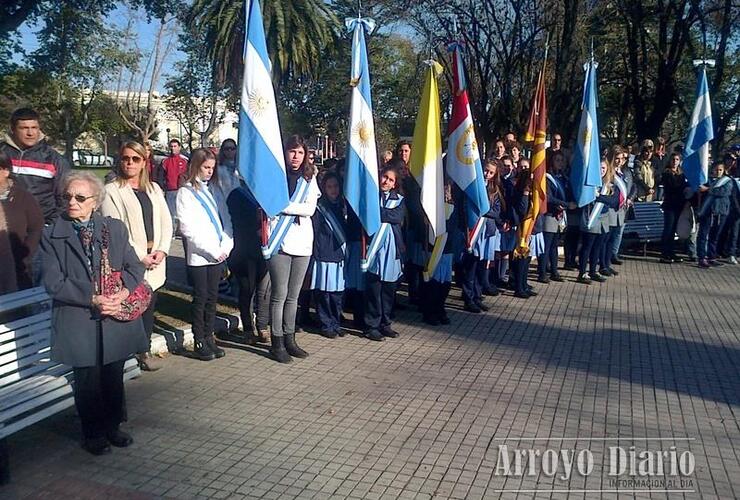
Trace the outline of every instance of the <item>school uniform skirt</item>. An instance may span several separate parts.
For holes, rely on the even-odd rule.
[[[544,235],[541,231],[540,233],[534,234],[530,236],[529,245],[530,251],[530,255],[534,257],[538,257],[545,253],[545,242]]]
[[[401,260],[401,255],[397,255],[395,239],[392,231],[388,230],[371,264],[368,268],[367,272],[375,274],[379,276],[381,281],[386,282],[396,282],[401,276],[403,270]]]
[[[517,231],[513,229],[508,230],[510,231],[499,233],[501,234],[500,241],[500,251],[507,253],[512,251],[516,248]]]
[[[480,260],[486,260],[491,261],[495,259],[495,253],[501,250],[501,233],[497,231],[495,235],[487,237],[479,237],[475,244],[473,251],[474,255],[478,256]]]
[[[345,289],[355,289],[361,291],[365,289],[365,279],[364,274],[361,269],[361,259],[362,255],[361,242],[357,241],[347,242],[347,248],[345,256],[345,275]]]
[[[325,262],[314,260],[310,285],[310,289],[328,292],[342,292],[345,288],[345,265],[344,261],[336,262]]]

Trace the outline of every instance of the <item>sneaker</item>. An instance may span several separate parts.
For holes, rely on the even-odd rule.
[[[399,337],[399,333],[394,330],[390,327],[381,327],[381,332],[380,332],[384,337],[397,338]]]
[[[620,273],[612,268],[607,268],[607,269],[611,274],[611,276],[618,276],[619,274]]]
[[[698,264],[700,268],[709,268],[711,267],[709,261],[706,259],[701,259]]]
[[[321,335],[326,338],[333,339],[337,337],[339,333],[333,330],[321,330]]]
[[[579,275],[577,279],[577,282],[583,284],[590,285],[592,281],[586,273],[582,273],[584,274]]]
[[[683,258],[677,257],[673,257],[672,260],[673,263],[683,263]]]
[[[601,269],[599,272],[600,275],[608,277],[613,275],[610,269],[606,268],[605,269]]]
[[[737,259],[735,256],[731,256],[730,258],[729,256],[728,263],[729,263],[733,265],[737,265],[738,263]]]
[[[537,280],[540,283],[544,284],[548,284],[550,283],[550,279],[546,277],[538,277]]]
[[[589,274],[590,279],[593,281],[599,282],[602,283],[606,281],[606,278],[597,273],[593,273],[595,274]]]
[[[463,308],[465,311],[477,314],[477,313],[481,313],[481,309],[475,304],[471,303],[465,303],[464,308]]]
[[[560,274],[551,274],[550,277],[550,281],[559,282],[563,282],[564,280]]]
[[[532,296],[528,293],[526,292],[520,292],[518,291],[514,293],[514,297],[519,298],[526,299],[528,299]]]
[[[617,257],[613,257],[611,263],[615,265],[622,265],[624,261]]]
[[[377,330],[372,329],[365,333],[366,338],[373,341],[384,341],[385,337]]]
[[[668,257],[661,257],[660,259],[660,263],[668,264],[672,264],[674,261],[672,258]]]
[[[214,354],[215,358],[223,358],[226,354],[224,350],[219,347],[216,343],[214,334],[205,338],[205,342],[208,346],[209,350]]]

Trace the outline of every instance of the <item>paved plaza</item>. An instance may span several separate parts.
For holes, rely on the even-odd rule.
[[[135,445],[96,459],[79,448],[79,425],[73,408],[10,437],[12,484],[0,489],[0,498],[373,498],[533,498],[578,498],[740,498],[740,433],[737,414],[740,410],[740,267],[702,270],[690,264],[660,265],[655,259],[631,258],[607,284],[577,285],[573,272],[563,284],[535,285],[540,295],[525,301],[506,295],[486,299],[492,310],[479,316],[460,312],[459,290],[452,290],[451,326],[425,327],[414,310],[398,311],[399,338],[376,343],[354,335],[331,340],[307,332],[298,337],[311,356],[286,366],[270,360],[263,348],[231,345],[225,358],[207,363],[169,356],[162,371],[145,374],[127,384],[129,423],[124,427],[135,435]],[[612,461],[621,452],[638,456],[633,475],[629,463]],[[645,463],[646,452],[662,457],[663,475],[656,475],[658,459]],[[581,458],[581,469],[571,461],[572,470],[566,475],[566,456]],[[517,472],[515,457],[526,457]]]

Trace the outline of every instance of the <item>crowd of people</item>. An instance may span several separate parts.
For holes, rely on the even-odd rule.
[[[53,301],[52,358],[75,368],[75,402],[82,421],[85,448],[95,455],[110,452],[110,446],[128,446],[133,438],[118,427],[126,417],[122,378],[124,360],[135,353],[143,370],[158,370],[160,361],[149,353],[158,291],[165,284],[167,259],[174,239],[181,237],[192,295],[193,358],[207,362],[227,355],[214,334],[219,293],[225,283],[237,291],[244,342],[268,347],[275,360],[284,364],[309,355],[298,343],[296,332],[315,325],[323,336],[332,339],[346,335],[348,323],[343,314],[352,313],[351,325],[368,339],[378,342],[399,337],[392,324],[397,309],[416,307],[427,325],[450,324],[446,306],[453,282],[459,286],[465,312],[477,314],[490,309],[484,298],[510,291],[515,298],[528,299],[538,294],[529,278],[532,259],[538,261],[532,272],[538,284],[549,285],[564,281],[563,271],[575,271],[576,282],[588,285],[618,276],[624,229],[635,202],[661,200],[665,221],[660,262],[680,263],[676,243],[685,245],[686,258],[704,268],[721,265],[720,256],[735,265],[740,225],[740,182],[735,149],[713,164],[711,180],[694,192],[682,172],[680,153],[666,154],[663,141],[644,141],[637,152],[616,144],[604,152],[601,164],[602,185],[595,200],[579,208],[569,182],[569,155],[562,147],[561,134],[554,134],[546,155],[547,212],[535,219],[531,237],[520,230],[534,202],[533,174],[526,151],[512,133],[497,141],[482,165],[490,207],[475,231],[468,227],[465,195],[448,179],[444,188],[447,239],[437,248],[431,247],[419,186],[408,168],[414,145],[404,140],[380,159],[378,176],[381,228],[369,237],[343,196],[344,161],[333,159],[316,166],[314,153],[300,136],[290,136],[284,143],[286,179],[290,202],[277,217],[267,217],[238,173],[236,141],[226,139],[217,152],[203,147],[184,157],[178,140],[170,140],[171,155],[156,166],[149,145],[126,141],[120,149],[118,164],[105,183],[89,171],[75,171],[44,141],[37,112],[19,108],[11,118],[10,133],[0,145],[0,250],[11,265],[0,268],[1,294],[43,283]],[[397,289],[401,280],[408,284],[408,301],[399,300]],[[564,251],[563,266],[558,256],[561,240]]]

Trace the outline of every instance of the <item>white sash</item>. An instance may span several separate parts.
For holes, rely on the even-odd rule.
[[[379,230],[372,237],[369,247],[367,251],[366,258],[361,261],[361,268],[362,272],[366,272],[372,265],[379,249],[388,233],[391,229],[391,224],[387,223],[381,223]],[[397,199],[391,199],[390,197],[383,203],[383,208],[392,209],[397,208],[403,200],[403,198],[400,194]]]
[[[278,215],[278,222],[269,235],[267,245],[262,247],[262,253],[265,259],[269,259],[278,252],[287,233],[296,216],[290,215]],[[306,181],[303,177],[299,177],[296,188],[290,201],[302,203],[306,200],[311,182]]]

